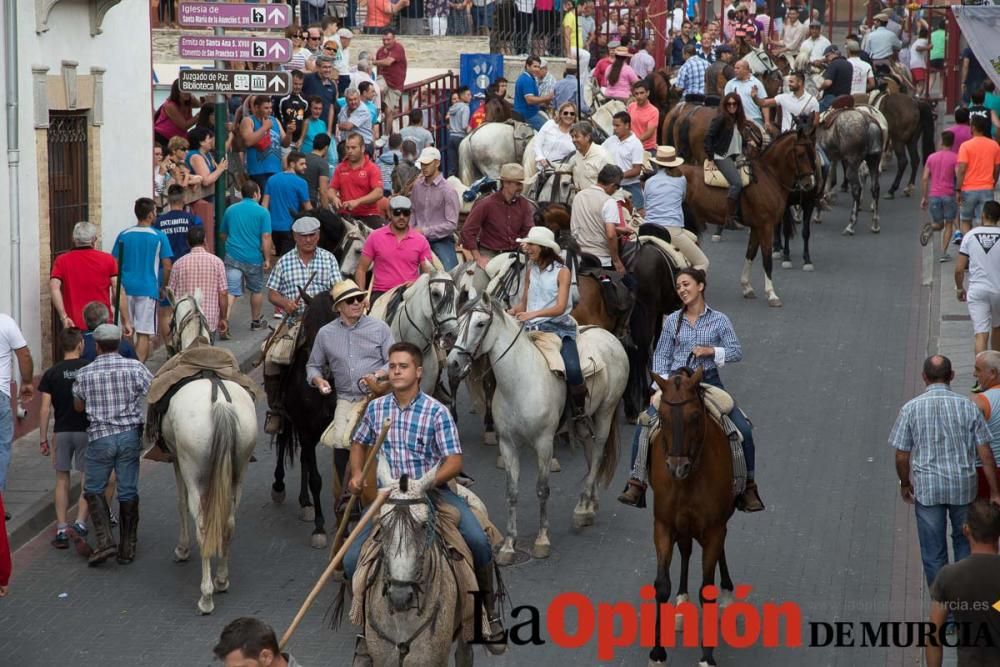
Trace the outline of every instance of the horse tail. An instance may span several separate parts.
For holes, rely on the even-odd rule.
[[[227,536],[228,521],[233,509],[233,489],[235,482],[236,468],[235,464],[236,446],[239,433],[239,425],[235,410],[231,403],[219,401],[213,404],[211,413],[212,425],[212,435],[210,447],[210,457],[211,467],[203,494],[201,511],[203,523],[201,549],[203,556],[211,557],[220,555]]]
[[[473,160],[471,142],[471,136],[464,139],[460,143],[458,151],[458,173],[459,177],[465,185],[471,185],[475,180],[475,168]]]
[[[602,460],[598,470],[596,479],[599,484],[605,488],[607,488],[613,480],[616,470],[619,452],[618,421],[617,405],[613,410],[611,422],[607,438],[604,447]]]
[[[920,115],[921,136],[923,163],[926,163],[928,158],[935,150],[935,124],[934,115],[930,105],[927,102],[917,103]]]

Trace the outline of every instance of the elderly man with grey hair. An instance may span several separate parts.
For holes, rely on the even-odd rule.
[[[72,231],[73,249],[58,256],[51,267],[50,276],[50,290],[52,305],[58,315],[61,328],[75,327],[84,328],[84,307],[93,300],[103,304],[110,310],[118,278],[118,264],[111,254],[97,249],[98,227],[87,221],[77,222]],[[124,293],[119,293],[119,304],[122,325],[127,335],[132,335]]]
[[[981,392],[972,396],[973,401],[982,413],[990,435],[990,446],[995,463],[1000,461],[1000,351],[988,350],[976,354],[974,372]],[[977,484],[977,498],[989,499],[989,487],[983,468],[982,460],[977,458],[976,464]],[[1000,467],[997,467],[997,479],[1000,480]]]
[[[348,87],[352,87],[359,88],[361,83],[367,81],[375,83],[376,79],[373,74],[370,56],[366,51],[359,52],[359,58],[356,65],[356,71],[350,72],[350,83]],[[374,92],[375,96],[373,101],[377,109],[381,109],[381,91],[377,83],[374,87]]]
[[[97,349],[93,337],[93,333],[99,325],[111,322],[110,312],[106,305],[97,301],[87,303],[83,310],[84,325],[83,336],[84,347],[81,358],[87,361],[93,361],[97,355]],[[122,337],[119,347],[119,353],[122,357],[130,359],[138,359],[136,352],[129,339]]]
[[[593,127],[588,121],[580,121],[572,125],[569,132],[573,144],[577,151],[571,159],[573,182],[578,192],[597,184],[598,174],[605,165],[614,165],[614,158],[600,145],[593,142]]]
[[[371,115],[366,106],[362,104],[361,96],[358,88],[350,87],[345,93],[346,105],[340,109],[338,117],[337,127],[341,134],[342,138],[346,139],[347,135],[354,132],[360,135],[364,141],[366,152],[371,154],[373,139],[373,128]]]

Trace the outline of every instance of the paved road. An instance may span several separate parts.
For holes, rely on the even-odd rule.
[[[739,514],[731,522],[727,549],[734,580],[754,586],[751,602],[796,600],[808,621],[901,619],[903,605],[909,605],[908,620],[919,620],[920,581],[915,577],[912,520],[899,506],[886,437],[899,404],[913,392],[913,363],[923,358],[918,304],[922,301],[915,199],[884,203],[881,236],[868,233],[864,219],[855,238],[839,236],[846,215],[843,201],[813,233],[814,273],[776,268],[776,287],[786,307],[770,310],[764,300],[743,301],[737,283],[743,252],[742,234],[729,233],[723,243],[706,247],[712,263],[709,303],[730,315],[744,344],[745,362],[723,369],[724,379],[756,424],[760,487],[769,511],[754,516]],[[0,654],[8,665],[53,665],[73,662],[130,665],[211,664],[211,646],[227,620],[246,614],[264,617],[281,632],[322,569],[325,553],[308,548],[309,526],[296,520],[294,489],[283,507],[271,504],[268,489],[274,454],[262,443],[240,508],[229,593],[217,596],[214,616],[197,615],[199,565],[170,562],[177,528],[173,478],[168,467],[148,463],[142,481],[142,515],[138,560],[128,568],[110,564],[92,571],[71,553],[52,550],[44,533],[16,553],[12,596],[0,603]],[[560,451],[564,472],[554,475],[551,504],[553,555],[546,561],[530,561],[505,570],[514,604],[544,607],[558,591],[580,591],[595,600],[638,602],[638,589],[655,577],[650,513],[621,506],[614,500],[626,476],[624,461],[611,489],[605,492],[596,525],[583,534],[574,534],[569,521],[583,473],[581,453]],[[866,649],[725,649],[716,654],[721,665],[865,665],[902,664],[900,655]],[[327,630],[322,614],[332,590],[298,631],[291,649],[308,666],[349,664],[351,632]],[[468,452],[467,469],[479,480],[476,487],[499,522],[504,516],[502,476],[494,467],[495,449],[479,446],[477,418],[463,410],[460,426]],[[597,664],[594,642],[573,653],[548,644],[514,649],[492,665]],[[537,515],[530,469],[522,481],[522,531],[529,546]],[[611,664],[645,665],[646,649],[621,650]],[[676,664],[696,664],[697,651],[689,649],[671,653]],[[692,585],[701,577],[696,547],[691,576]],[[761,271],[755,268],[754,285],[762,293]],[[631,432],[629,427],[623,434],[623,457]],[[320,461],[329,470],[328,453]]]

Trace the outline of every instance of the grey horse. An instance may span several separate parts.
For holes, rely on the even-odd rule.
[[[846,109],[838,112],[831,124],[821,122],[817,132],[817,146],[823,150],[831,164],[842,162],[846,168],[845,179],[850,186],[852,197],[852,204],[849,222],[842,233],[853,236],[862,197],[860,170],[862,164],[867,165],[873,202],[871,231],[876,234],[880,231],[878,210],[880,185],[878,177],[885,139],[882,128],[874,116],[861,109]],[[828,195],[831,187],[828,180]]]

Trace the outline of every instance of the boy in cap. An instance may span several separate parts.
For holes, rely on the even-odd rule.
[[[423,234],[411,228],[410,223],[412,204],[409,198],[395,195],[390,201],[390,224],[372,232],[367,239],[362,250],[362,255],[355,273],[355,281],[361,290],[365,290],[368,269],[372,267],[372,286],[370,302],[374,303],[382,294],[402,284],[414,282],[423,273],[434,272],[433,257],[428,240]]]

